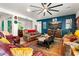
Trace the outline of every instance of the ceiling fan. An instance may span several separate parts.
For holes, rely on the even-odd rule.
[[[52,8],[63,6],[63,4],[56,5],[54,6],[49,6],[53,3],[41,3],[42,7],[30,5],[30,7],[39,8],[31,12],[39,12],[38,15],[41,13],[43,13],[44,17],[46,13],[46,12],[50,14],[51,15],[52,15],[51,11],[58,12],[60,11],[58,10],[56,10]]]

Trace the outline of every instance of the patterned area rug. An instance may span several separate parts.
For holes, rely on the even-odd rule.
[[[40,47],[37,45],[31,45],[29,46],[35,50],[33,51],[40,51],[44,53],[45,55],[50,56],[62,56],[64,51],[63,52],[63,47],[61,41],[59,40],[55,40],[55,42],[51,44],[49,49],[48,49],[45,47]]]

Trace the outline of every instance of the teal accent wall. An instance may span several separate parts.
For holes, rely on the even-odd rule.
[[[72,19],[72,27],[71,31],[74,32],[76,28],[76,15],[74,14],[70,15],[69,15],[57,17],[44,19],[37,20],[37,22],[41,21],[42,23],[42,27],[41,31],[42,29],[42,34],[45,33],[47,33],[49,27],[49,23],[52,22],[52,19],[56,18],[58,19],[56,20],[61,22],[61,25],[62,35],[67,34],[69,30],[66,29],[65,26],[66,19]],[[43,22],[46,22],[46,29],[43,29]]]

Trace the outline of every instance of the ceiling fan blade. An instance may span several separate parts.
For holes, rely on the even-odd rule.
[[[41,4],[44,8],[44,3],[42,3]]]
[[[59,6],[63,6],[63,4],[60,4],[52,7],[48,7],[50,8],[59,7]]]
[[[40,8],[42,7],[30,5],[31,7]]]
[[[46,5],[48,3],[43,3]]]
[[[35,11],[31,11],[34,12],[41,11],[39,10],[33,10]]]
[[[36,15],[38,15],[44,11],[42,10]]]
[[[52,11],[59,12],[59,10],[49,9],[49,11]]]
[[[48,7],[53,3],[50,3],[46,6]]]
[[[47,11],[51,16],[53,14],[49,12],[51,11]]]
[[[45,11],[43,15],[45,16]]]

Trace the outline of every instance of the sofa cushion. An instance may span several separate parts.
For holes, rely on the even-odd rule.
[[[13,35],[6,35],[6,39],[10,41],[8,42],[12,42],[13,40]]]
[[[2,37],[1,39],[0,37],[0,42],[7,43],[5,44],[10,44],[10,43],[7,39]]]

